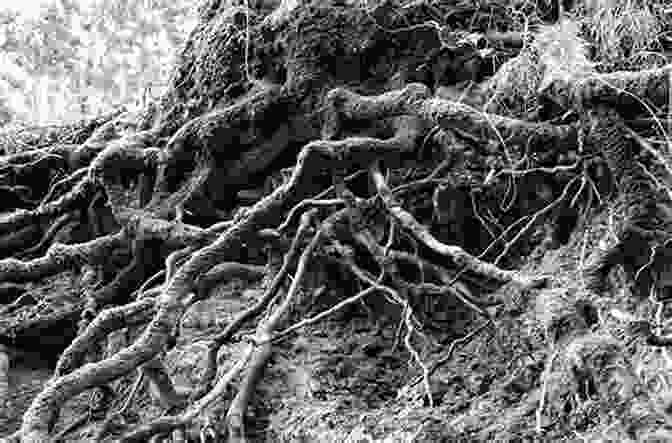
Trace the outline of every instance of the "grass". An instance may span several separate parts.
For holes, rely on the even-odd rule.
[[[583,8],[578,11],[578,19],[581,24],[584,36],[590,41],[593,47],[593,59],[596,63],[598,71],[604,72],[613,70],[659,66],[664,59],[658,57],[649,57],[662,49],[660,40],[668,24],[665,15],[661,12],[665,3],[660,1],[651,3],[640,0],[628,0],[624,2],[618,2],[611,0],[600,0],[587,3]],[[655,66],[642,66],[643,61],[650,63]]]

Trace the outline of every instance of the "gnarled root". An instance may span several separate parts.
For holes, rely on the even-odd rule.
[[[126,240],[124,232],[114,234],[96,239],[86,243],[71,245],[52,245],[45,256],[28,261],[22,261],[11,258],[0,260],[0,280],[18,282],[31,281],[63,271],[70,268],[79,267],[86,263],[98,263],[107,259],[111,251],[122,246]]]
[[[328,232],[332,229],[331,222],[343,216],[340,212],[325,221],[320,229],[302,253],[297,266],[296,274],[286,295],[268,319],[261,324],[258,328],[255,340],[262,343],[255,351],[246,374],[240,385],[239,389],[230,406],[226,416],[228,432],[228,438],[230,442],[244,442],[246,433],[244,419],[246,411],[254,390],[272,353],[272,346],[270,340],[272,334],[277,328],[291,306],[301,286],[301,282],[306,272],[309,260]],[[307,225],[314,212],[310,211],[302,216],[302,225]]]
[[[618,410],[626,433],[640,437],[659,429],[661,423],[671,424],[666,416],[655,408],[648,393],[637,376],[626,353],[615,339],[603,332],[592,332],[591,327],[597,320],[597,309],[579,294],[563,289],[554,289],[542,292],[536,300],[538,319],[545,332],[550,351],[544,378],[544,387],[537,415],[537,430],[542,433],[544,416],[550,414],[557,420],[567,415],[567,408],[571,408],[572,413],[578,413],[586,407]]]
[[[121,321],[103,318],[93,322],[73,345],[59,365],[59,375],[53,378],[35,399],[23,418],[21,433],[23,442],[43,441],[47,438],[61,405],[68,399],[86,389],[103,384],[132,371],[156,357],[172,335],[185,309],[195,298],[190,295],[199,290],[199,279],[220,263],[236,259],[244,244],[258,236],[265,229],[277,226],[284,218],[287,211],[305,198],[314,189],[313,182],[323,174],[365,168],[377,161],[397,162],[401,153],[411,153],[425,130],[423,118],[442,125],[464,124],[465,130],[473,131],[479,136],[492,137],[492,125],[507,136],[564,146],[577,136],[574,128],[530,124],[494,117],[490,119],[452,102],[427,98],[417,85],[382,97],[366,98],[372,105],[365,116],[379,118],[411,114],[416,117],[401,117],[396,135],[386,140],[370,137],[354,137],[341,140],[321,140],[310,142],[301,150],[292,174],[288,181],[235,218],[232,224],[227,224],[223,233],[147,216],[148,211],[115,199],[115,186],[124,185],[115,182],[114,171],[119,165],[129,163],[134,177],[145,173],[150,150],[125,146],[110,147],[98,156],[91,167],[92,177],[102,184],[115,209],[115,218],[126,225],[127,232],[135,238],[159,239],[171,244],[168,248],[195,248],[193,253],[157,291],[154,318],[135,342],[105,360],[79,366],[86,349],[105,331],[118,327]],[[475,258],[461,248],[447,245],[436,240],[420,222],[394,202],[378,174],[373,173],[379,193],[383,198],[387,216],[431,249],[451,258],[458,267],[465,266],[473,273],[501,282],[515,281],[527,285],[535,285],[536,279],[521,278],[518,273],[504,270]],[[271,336],[298,288],[301,273],[297,272],[292,288],[283,302],[266,323],[260,326],[259,348],[254,352],[252,365],[229,414],[229,425],[232,437],[244,435],[242,418],[251,394],[269,354]],[[23,276],[45,275],[58,267],[48,261],[28,264],[16,261],[4,262],[6,276],[16,278]],[[355,109],[361,98],[339,92],[347,97],[340,105],[345,109],[349,99]],[[299,262],[304,263],[323,235],[319,234]],[[236,325],[263,309],[265,303],[243,315]],[[336,185],[337,194],[342,192],[342,182]],[[142,277],[134,278],[135,283],[149,276],[146,272]],[[180,419],[171,423],[185,423]]]
[[[152,297],[143,299],[126,305],[106,309],[99,313],[83,332],[79,334],[66,350],[62,353],[54,371],[55,376],[61,376],[69,373],[80,366],[89,348],[112,332],[124,328],[145,323],[150,320],[155,311],[154,309],[155,301]]]

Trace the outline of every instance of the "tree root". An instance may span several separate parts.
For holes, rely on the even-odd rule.
[[[665,263],[668,259],[664,256],[669,253],[669,241],[672,236],[672,200],[667,192],[659,190],[654,179],[636,159],[636,145],[626,137],[628,133],[621,116],[611,109],[599,108],[591,113],[592,129],[587,138],[590,143],[600,147],[614,176],[620,194],[620,198],[627,210],[626,214],[616,227],[618,241],[616,245],[601,254],[586,270],[586,282],[589,289],[599,291],[604,290],[610,269],[617,265],[622,265],[629,282],[634,286],[633,295],[641,299],[648,297],[652,288],[663,291],[665,287],[657,287],[657,281],[664,281],[666,277]]]
[[[18,257],[20,259],[24,259],[35,255],[42,252],[45,247],[50,243],[51,243],[55,235],[70,222],[74,219],[74,215],[70,213],[62,215],[54,221],[44,234],[38,243],[22,252]]]
[[[463,344],[494,324],[488,307],[502,300],[489,301],[478,294],[512,283],[525,289],[540,288],[549,280],[499,266],[519,244],[535,224],[566,202],[579,177],[575,165],[549,165],[583,152],[584,145],[608,157],[611,146],[601,146],[582,111],[601,103],[629,113],[669,104],[671,67],[635,73],[614,73],[551,83],[543,95],[580,115],[577,123],[528,122],[482,112],[461,102],[442,99],[418,82],[374,97],[339,88],[324,94],[329,87],[354,84],[354,77],[313,58],[317,43],[344,23],[347,31],[376,25],[353,36],[363,44],[353,49],[348,41],[335,44],[340,59],[378,77],[404,67],[400,81],[408,81],[426,49],[444,43],[447,30],[435,21],[417,24],[428,17],[425,1],[394,9],[395,18],[387,20],[388,8],[350,8],[340,2],[325,6],[316,2],[293,18],[281,18],[277,30],[259,25],[260,45],[249,41],[250,15],[269,5],[247,5],[245,49],[236,41],[243,35],[235,13],[220,22],[215,17],[224,2],[212,1],[210,23],[200,23],[203,40],[191,41],[152,131],[137,132],[153,112],[148,109],[143,124],[119,116],[66,139],[74,145],[45,145],[42,139],[24,143],[39,148],[0,159],[0,197],[7,196],[4,206],[22,209],[0,216],[0,249],[24,253],[0,262],[0,281],[29,282],[82,266],[83,311],[78,335],[60,357],[54,376],[28,407],[16,438],[32,443],[47,441],[63,404],[77,394],[137,371],[135,389],[121,408],[107,419],[122,415],[144,380],[170,414],[129,430],[122,442],[157,440],[174,430],[176,440],[240,376],[242,381],[225,417],[229,441],[245,441],[245,414],[277,341],[379,291],[400,310],[398,336],[421,373],[410,385],[423,382],[431,407],[430,376]],[[622,416],[636,437],[644,437],[668,419],[653,408],[622,349],[614,341],[593,331],[593,307],[557,290],[539,295],[537,312],[550,347],[539,418],[549,413],[560,416],[571,401],[613,403],[605,411]],[[161,363],[160,354],[173,344],[183,313],[195,301],[207,298],[217,282],[235,277],[256,281],[276,265],[245,264],[246,248],[257,264],[258,245],[287,240],[299,215],[300,222],[280,269],[257,302],[237,315],[209,344],[206,374],[186,409]],[[505,227],[520,214],[506,213],[519,200],[517,196],[499,213],[484,212],[466,215],[459,222],[478,219],[493,240],[481,255],[472,255],[469,241],[453,245],[432,230],[443,222],[439,203],[433,212],[425,193],[415,196],[408,192],[465,175],[464,188],[484,186],[496,193],[523,174],[541,171],[571,176],[558,199]],[[320,249],[361,287],[321,312],[280,326],[298,297],[310,260]],[[429,306],[421,313],[417,308],[432,295],[455,298],[477,314],[472,331],[453,342],[444,357],[430,365],[423,361],[415,343],[426,338],[422,329],[432,318]],[[303,144],[292,173],[269,193],[252,195],[256,202],[225,223],[203,228],[235,208],[237,191],[258,179],[277,163],[285,166],[287,151]],[[218,351],[245,323],[269,309],[269,317],[256,323],[256,334],[225,375],[216,381]],[[133,343],[101,361],[92,349],[114,330],[149,323]],[[68,246],[54,244],[39,258],[61,228],[78,215],[89,220],[94,240]],[[428,177],[411,183],[419,155],[434,157],[424,146],[443,148],[444,160]],[[10,311],[38,297],[18,286],[8,286],[0,295]],[[112,277],[104,265],[112,251],[133,247],[131,261]],[[623,238],[593,271],[600,277],[622,260]],[[345,175],[356,170],[367,172],[371,181],[357,180],[352,190],[368,194],[360,199],[347,189]],[[373,78],[358,90],[377,90],[398,80]],[[5,359],[0,348],[0,400],[7,391]],[[645,330],[647,343],[668,346],[671,339]],[[447,67],[434,54],[426,59],[434,76]],[[27,194],[20,184],[41,175],[38,191]],[[428,28],[411,47],[397,37]],[[379,163],[403,179],[393,190]],[[313,217],[324,221],[305,248]],[[519,35],[492,35],[495,40],[519,44]],[[397,35],[389,56],[379,52],[391,35]],[[489,156],[475,168],[469,160],[478,151]],[[309,142],[319,135],[319,113],[326,110],[321,140]],[[397,133],[388,139],[360,135],[386,133],[393,127]],[[219,82],[241,76],[227,93]],[[206,57],[209,67],[195,60],[211,49],[217,57]],[[126,303],[135,289],[135,301],[100,311],[105,304]],[[585,179],[571,202],[572,207],[588,185]],[[494,247],[502,248],[494,262],[487,261]],[[58,178],[41,173],[56,169],[64,174]],[[233,37],[221,46],[215,47],[221,36]],[[33,233],[46,230],[36,246]],[[649,262],[629,276],[647,272]],[[291,283],[283,297],[281,287],[290,279]],[[335,185],[323,191],[330,175]],[[609,165],[620,163],[612,151]],[[293,280],[287,276],[298,260]],[[440,178],[452,167],[450,179]],[[407,21],[408,29],[393,29]],[[283,66],[271,66],[282,56]],[[156,273],[165,257],[165,270]],[[435,215],[432,227],[425,220]]]
[[[463,345],[467,343],[480,333],[484,331],[486,327],[492,326],[491,321],[486,321],[462,337],[452,341],[444,356],[436,361],[429,367],[426,375],[417,376],[409,383],[405,386],[404,390],[408,390],[423,382],[425,378],[430,377],[439,369],[451,360],[455,351],[459,345]]]
[[[254,353],[246,374],[239,386],[238,392],[232,401],[226,416],[229,443],[247,441],[245,437],[246,433],[244,420],[247,409],[255,388],[263,373],[265,367],[272,354],[272,346],[270,340],[274,331],[276,330],[291,306],[300,288],[302,280],[306,273],[309,260],[326,235],[332,228],[332,223],[343,214],[337,213],[326,220],[302,253],[298,263],[294,278],[286,295],[266,321],[259,325],[254,341],[263,344],[258,346]],[[302,216],[302,225],[307,225],[312,215],[312,210]]]
[[[100,427],[93,440],[97,443],[101,442],[115,418],[122,417],[130,407],[136,396],[143,386],[145,381],[145,375],[138,369],[138,373],[132,386],[122,405],[118,410],[108,414]]]
[[[114,280],[91,296],[98,306],[103,306],[117,302],[128,298],[133,291],[138,288],[149,275],[154,267],[155,270],[160,259],[159,255],[161,243],[153,239],[143,239],[142,237],[133,241],[133,258],[130,263],[115,276]]]
[[[164,366],[157,357],[144,364],[139,368],[139,372],[147,379],[150,394],[153,400],[163,408],[169,410],[180,406],[184,406],[185,401],[187,398],[187,393],[183,392],[178,393],[173,384]]]
[[[402,307],[402,321],[398,330],[398,337],[400,336],[401,328],[401,324],[406,327],[406,333],[404,339],[404,344],[407,350],[421,370],[426,394],[430,408],[434,406],[429,377],[429,369],[425,364],[412,342],[413,337],[416,333],[421,336],[416,326],[418,322],[415,313],[411,306],[407,297],[406,289],[402,282],[402,287],[400,291],[381,283],[385,275],[385,271],[389,266],[384,267],[377,280],[365,270],[361,268],[354,263],[353,255],[349,249],[341,245],[336,242],[336,248],[340,250],[344,255],[346,264],[350,270],[358,279],[376,289],[385,293],[388,298],[394,303]],[[392,281],[401,282],[398,277],[392,275]]]
[[[207,298],[208,294],[219,282],[236,278],[240,278],[249,281],[259,280],[264,276],[266,267],[250,265],[246,265],[235,262],[227,262],[221,263],[215,266],[199,278],[197,282],[196,300]]]
[[[140,300],[118,307],[109,308],[101,311],[82,333],[77,336],[61,355],[56,366],[54,373],[56,377],[66,375],[79,367],[90,347],[107,336],[111,332],[128,327],[145,323],[149,321],[154,313],[155,300],[151,298],[144,298]]]
[[[621,111],[626,110],[647,108],[652,106],[657,107],[667,106],[670,92],[669,76],[672,71],[672,64],[661,68],[631,72],[623,71],[592,75],[588,77],[574,80],[557,80],[551,83],[541,92],[544,96],[561,105],[566,109],[584,109],[600,105],[606,105]]]
[[[538,211],[533,214],[526,223],[511,240],[507,241],[503,249],[493,262],[496,265],[500,263],[510,252],[512,248],[524,235],[528,233],[535,224],[539,222],[540,219],[551,212],[555,208],[568,199],[570,190],[574,184],[579,178],[579,175],[568,182],[565,186],[560,196]]]
[[[201,387],[191,394],[191,399],[196,400],[196,405],[178,417],[164,417],[142,426],[123,437],[122,441],[143,441],[152,435],[167,432],[177,427],[186,425],[193,421],[201,410],[219,396],[246,363],[251,356],[254,349],[251,345],[247,352],[224,378],[211,388],[212,383],[216,374],[216,356],[220,347],[239,329],[246,320],[262,311],[275,296],[286,276],[287,270],[299,251],[300,240],[308,226],[310,218],[309,213],[308,217],[303,218],[289,251],[285,256],[283,266],[274,278],[269,288],[264,295],[256,304],[242,312],[226,327],[224,331],[213,339],[208,349],[208,364],[201,382]],[[235,275],[242,272],[243,275],[256,278],[261,276],[261,270],[256,267],[225,263],[214,267],[203,278],[207,281],[217,281],[231,273]]]
[[[30,224],[38,223],[46,218],[57,216],[75,209],[85,209],[89,200],[95,195],[95,187],[91,181],[86,178],[84,178],[69,192],[58,199],[44,204],[33,210],[17,210],[9,214],[0,217],[0,234],[6,233],[10,231],[22,228]]]
[[[83,243],[72,245],[66,245],[56,244],[52,245],[45,256],[28,261],[22,261],[11,258],[0,260],[0,281],[22,282],[35,280],[64,271],[68,269],[81,267],[84,263],[98,263],[103,262],[108,258],[111,251],[123,245],[126,238],[125,233],[121,232]]]
[[[4,257],[24,248],[26,245],[31,243],[40,232],[40,226],[35,224],[36,225],[29,225],[21,228],[14,232],[3,235],[0,239],[0,256]]]
[[[118,221],[128,221],[127,230],[135,236],[173,240],[178,247],[191,246],[201,247],[166,282],[156,303],[156,314],[143,333],[134,343],[105,360],[88,364],[53,379],[35,399],[23,418],[21,433],[24,442],[36,442],[46,439],[61,405],[69,398],[85,389],[108,382],[133,370],[156,356],[173,332],[188,303],[194,300],[190,295],[198,290],[198,278],[223,261],[235,260],[244,243],[283,220],[283,214],[305,198],[314,180],[325,172],[367,168],[375,161],[398,161],[399,153],[411,153],[424,130],[424,124],[416,118],[404,118],[396,135],[386,140],[364,137],[354,137],[341,140],[322,140],[309,143],[300,152],[293,173],[287,182],[237,217],[222,235],[216,236],[212,231],[189,227],[181,223],[166,222],[160,227],[157,218],[148,219],[143,211],[124,208],[116,213]],[[332,101],[344,96],[338,104],[339,112],[352,117],[381,118],[411,114],[442,125],[459,126],[487,138],[496,136],[495,128],[502,137],[522,141],[532,140],[540,145],[556,145],[561,149],[576,140],[576,128],[527,123],[495,116],[486,116],[460,104],[429,98],[423,86],[410,85],[402,90],[373,98],[363,98],[339,89],[330,95]],[[513,271],[506,271],[468,255],[462,248],[445,245],[434,238],[424,226],[392,200],[390,192],[378,175],[374,174],[378,191],[383,198],[387,211],[400,226],[412,232],[413,236],[430,248],[479,275],[490,277],[501,283],[512,281],[528,286],[536,286],[539,281],[521,276]],[[6,277],[43,275],[57,268],[46,259],[38,267],[22,265],[16,261],[3,261]],[[233,410],[234,429],[241,429],[242,417],[239,412],[245,408],[248,400],[247,385],[251,390],[256,380],[256,373],[264,364],[256,365]],[[91,167],[93,177],[110,177],[114,169],[106,169],[115,163],[102,160],[112,158],[108,149],[107,154],[99,156]],[[143,150],[130,149],[119,151],[123,158],[137,157],[137,173],[145,169]],[[337,127],[324,130],[330,136],[339,132],[340,114],[330,119]],[[259,352],[255,362],[263,362],[266,354]],[[274,330],[277,319],[273,321],[269,323]]]
[[[503,270],[492,264],[480,260],[467,253],[461,247],[447,245],[434,238],[427,228],[401,207],[394,199],[380,171],[372,170],[372,177],[389,213],[398,223],[412,232],[414,236],[432,250],[451,259],[458,267],[467,269],[485,277],[503,283],[514,282],[525,288],[535,288],[547,284],[546,278],[523,276],[519,272]]]
[[[294,333],[303,328],[316,323],[353,304],[363,299],[377,290],[376,286],[372,286],[363,290],[352,296],[341,301],[329,308],[309,318],[304,319],[280,331],[273,333],[268,342],[274,343]],[[267,342],[259,342],[258,345],[262,345]]]
[[[9,369],[11,361],[8,349],[4,345],[0,344],[0,409],[4,411],[8,410],[12,407],[9,403]]]
[[[409,84],[405,88],[377,96],[362,96],[344,89],[334,89],[327,96],[328,110],[322,138],[333,138],[339,134],[344,120],[362,120],[386,118],[403,115],[413,115],[449,131],[458,129],[466,132],[482,141],[497,140],[504,145],[513,144],[520,144],[527,147],[532,152],[552,149],[558,152],[564,152],[578,144],[578,133],[576,127],[569,125],[553,125],[546,123],[533,123],[481,112],[464,104],[430,97],[428,88],[421,84]]]
[[[199,398],[209,391],[217,371],[216,357],[222,345],[234,335],[242,326],[246,321],[262,312],[275,297],[286,278],[289,268],[296,259],[300,251],[301,240],[309,226],[310,218],[302,218],[296,233],[288,251],[285,255],[281,267],[274,277],[272,281],[262,297],[253,305],[240,313],[225,327],[223,331],[216,335],[212,340],[208,350],[207,366],[201,381],[201,388],[196,390],[192,395],[192,398]]]
[[[43,206],[49,202],[57,195],[61,193],[65,189],[69,189],[76,183],[80,182],[89,172],[89,168],[80,168],[66,177],[59,180],[52,184],[44,197],[41,202],[39,206]]]
[[[55,153],[45,152],[34,160],[25,164],[15,165],[10,164],[0,167],[0,176],[10,184],[23,183],[29,183],[35,188],[40,188],[45,185],[44,179],[50,177],[52,171],[66,171],[68,168],[67,160],[61,155]]]
[[[187,425],[194,421],[205,408],[214,401],[224,395],[227,389],[232,382],[244,368],[253,353],[254,347],[251,343],[247,349],[234,365],[219,379],[211,391],[205,396],[193,404],[183,413],[178,416],[170,416],[158,418],[149,423],[142,425],[133,431],[123,436],[119,443],[138,443],[146,441],[152,436],[157,434],[169,432],[176,428]]]
[[[586,300],[568,290],[559,288],[542,292],[536,302],[539,321],[544,329],[550,349],[544,383],[548,392],[543,392],[538,418],[545,413],[566,417],[568,403],[573,401],[572,410],[580,409],[582,402],[597,401],[601,407],[618,410],[623,424],[627,427],[627,433],[641,438],[659,429],[660,423],[670,424],[670,420],[654,406],[648,392],[641,384],[625,352],[613,338],[600,332],[592,332],[590,328],[596,320],[596,309]],[[542,409],[546,403],[552,408],[547,411]],[[544,428],[538,424],[538,429]]]

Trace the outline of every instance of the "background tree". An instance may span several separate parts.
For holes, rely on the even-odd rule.
[[[44,4],[37,16],[23,15],[13,11],[4,11],[0,32],[3,37],[1,46],[4,61],[0,76],[6,80],[5,93],[18,120],[43,122],[79,119],[91,113],[109,112],[114,106],[127,105],[135,106],[145,94],[158,95],[165,86],[174,55],[181,44],[193,20],[189,12],[189,5],[165,1],[117,1],[113,2],[56,0]]]

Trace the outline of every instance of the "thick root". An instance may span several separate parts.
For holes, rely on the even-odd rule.
[[[19,282],[32,281],[61,272],[67,269],[78,268],[87,263],[100,263],[106,261],[113,250],[124,245],[126,238],[125,233],[122,232],[99,238],[86,243],[71,245],[62,245],[58,244],[52,245],[45,256],[28,261],[23,261],[11,258],[0,260],[0,280],[4,281]]]
[[[567,415],[567,407],[579,414],[584,402],[597,402],[598,407],[608,409],[616,408],[621,415],[621,419],[629,434],[642,437],[658,429],[661,423],[669,423],[668,418],[657,409],[637,376],[625,351],[615,339],[604,333],[591,331],[591,327],[597,320],[597,309],[579,295],[561,288],[542,292],[537,299],[538,320],[544,329],[550,349],[540,405],[537,413],[538,431],[542,431],[543,416],[549,414],[558,419]]]

